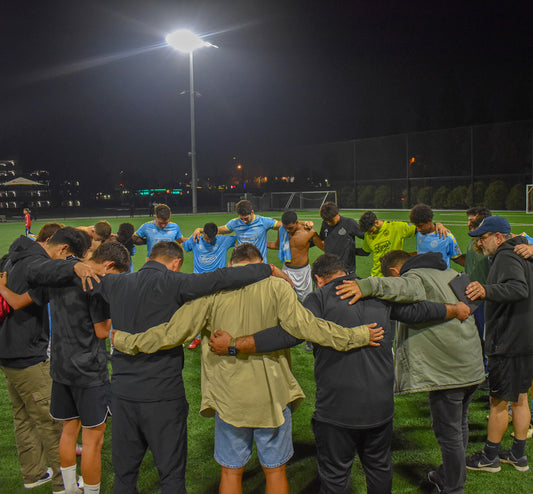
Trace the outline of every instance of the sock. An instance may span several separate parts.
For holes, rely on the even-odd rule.
[[[485,453],[485,454],[489,460],[493,460],[499,456],[499,449],[500,443],[494,443],[490,441],[487,439],[486,443],[483,449]]]
[[[69,492],[77,488],[76,477],[76,464],[65,468],[61,467],[61,474],[63,479],[63,483],[66,491]]]
[[[99,483],[95,485],[84,484],[84,491],[83,489],[84,494],[99,494],[100,492],[100,483]]]
[[[526,439],[522,440],[519,440],[515,437],[512,444],[511,451],[515,458],[518,459],[525,455]]]

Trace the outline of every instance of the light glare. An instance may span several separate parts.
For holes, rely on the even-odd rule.
[[[179,51],[186,53],[190,53],[201,47],[205,46],[209,46],[209,44],[205,42],[199,37],[190,31],[185,29],[179,29],[167,35],[165,39],[170,46]]]

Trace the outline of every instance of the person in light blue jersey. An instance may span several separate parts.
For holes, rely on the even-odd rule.
[[[453,234],[447,233],[444,237],[440,237],[436,230],[436,226],[433,220],[433,211],[427,204],[418,204],[412,208],[410,215],[410,222],[415,225],[417,231],[416,236],[417,250],[417,254],[429,252],[440,252],[449,269],[450,265],[450,260],[456,261],[461,255],[461,251]]]
[[[282,225],[281,221],[266,217],[254,214],[253,206],[251,202],[247,200],[240,200],[236,206],[236,210],[238,217],[231,220],[225,225],[218,227],[218,234],[228,234],[234,231],[238,244],[246,243],[250,243],[256,246],[260,251],[265,263],[267,263],[267,231],[270,229],[278,230]],[[193,234],[194,240],[198,239],[203,232],[203,228],[197,228]]]
[[[236,241],[236,237],[232,236],[217,235],[218,228],[215,223],[210,222],[205,224],[203,230],[203,235],[195,242],[193,237],[188,238],[182,245],[183,249],[188,252],[192,251],[194,259],[194,273],[202,273],[214,271],[215,269],[225,267],[227,258],[227,253],[229,249],[235,246]]]
[[[218,228],[215,223],[210,222],[205,224],[203,228],[203,235],[196,240],[191,236],[182,244],[183,249],[188,252],[192,251],[194,262],[194,273],[204,273],[213,271],[219,268],[226,267],[227,255],[228,250],[234,247],[236,242],[236,236],[231,236],[217,235]],[[194,349],[201,344],[200,335],[197,335],[188,346],[188,349]]]
[[[153,246],[160,241],[175,241],[179,244],[183,243],[186,239],[182,234],[180,228],[176,223],[170,222],[171,210],[166,204],[158,204],[154,210],[154,220],[143,224],[135,233],[132,238],[134,243],[140,245],[147,244],[147,256],[149,256]]]

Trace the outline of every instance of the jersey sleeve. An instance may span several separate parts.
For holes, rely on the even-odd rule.
[[[265,218],[264,216],[263,220],[263,224],[267,230],[270,229],[272,229],[276,224],[277,222],[278,221],[272,218]]]
[[[189,237],[186,241],[182,243],[182,247],[185,251],[190,252],[192,249],[193,245],[192,245],[194,241],[192,237]]]
[[[176,226],[176,230],[174,238],[174,240],[178,240],[182,238],[182,233],[180,228],[179,225],[175,224]]]
[[[365,233],[362,245],[362,249],[366,252],[371,253],[371,250],[370,246],[368,242],[368,235],[369,234]]]
[[[461,255],[461,251],[457,242],[453,234],[449,234],[448,236],[449,240],[449,254],[450,258],[454,259]]]
[[[89,311],[92,323],[97,323],[101,322],[110,318],[110,309],[108,304],[104,300],[100,294],[92,296],[88,296],[89,302]]]
[[[415,236],[416,232],[416,227],[415,225],[404,222],[403,225],[403,237],[406,238]]]
[[[138,237],[143,238],[143,239],[146,238],[146,227],[147,223],[142,224],[135,233]]]
[[[233,231],[234,231],[234,229],[235,223],[237,219],[233,219],[229,221],[228,221],[225,226],[228,230]]]

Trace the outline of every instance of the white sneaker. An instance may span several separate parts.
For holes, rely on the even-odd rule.
[[[30,483],[24,483],[24,488],[29,489],[31,489],[42,485],[46,483],[51,481],[53,475],[53,471],[49,466],[44,476],[40,479],[34,482]]]

